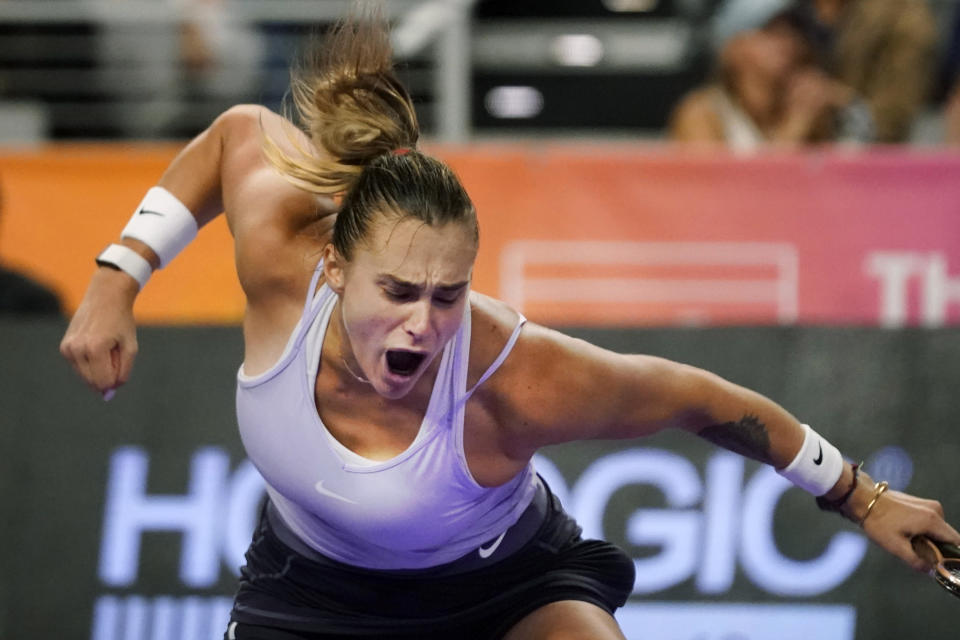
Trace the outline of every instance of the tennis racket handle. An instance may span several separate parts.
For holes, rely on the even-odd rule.
[[[950,543],[937,541],[933,541],[934,543],[940,551],[944,558],[960,559],[960,546]]]

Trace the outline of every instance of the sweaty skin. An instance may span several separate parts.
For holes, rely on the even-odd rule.
[[[464,444],[468,467],[478,482],[489,487],[508,481],[545,445],[588,439],[635,438],[678,427],[779,467],[787,466],[800,448],[805,431],[797,419],[774,401],[701,369],[651,356],[615,353],[528,322],[506,361],[466,404]],[[454,292],[444,288],[469,279],[476,248],[472,238],[467,246],[458,231],[442,228],[430,230],[440,235],[400,261],[395,258],[431,236],[420,229],[381,255],[394,258],[375,268],[377,244],[354,264],[330,264],[329,283],[343,290],[345,352],[374,386],[358,380],[342,364],[328,366],[327,387],[316,387],[332,433],[361,455],[394,455],[408,445],[423,414],[437,349],[457,325],[451,320],[466,294],[449,309],[438,298]],[[325,253],[336,212],[334,201],[302,191],[279,175],[262,156],[263,132],[283,144],[289,124],[265,108],[245,105],[228,110],[179,154],[159,181],[205,223],[223,208],[234,239],[237,271],[247,302],[244,324],[244,369],[247,376],[263,372],[276,362],[302,312],[304,295],[319,257]],[[129,275],[103,268],[98,270],[61,344],[61,352],[88,384],[101,393],[126,381],[137,350],[132,308],[137,285]],[[960,544],[960,535],[944,521],[941,504],[889,490],[875,505],[863,528],[871,540],[918,569],[928,568],[909,543],[914,534]],[[499,302],[473,292],[468,297],[473,324],[468,385],[491,364],[517,322],[516,312]],[[415,348],[432,357],[412,376],[395,376],[386,370],[384,353],[391,348]],[[874,496],[872,479],[861,473],[861,481],[842,512],[858,522]],[[849,464],[827,498],[844,496],[853,480]],[[387,214],[379,219],[375,233],[406,229]],[[155,263],[156,255],[126,239],[124,243]],[[400,300],[389,300],[391,286],[401,287]]]
[[[340,297],[332,334],[324,348],[334,362],[338,354],[350,370],[364,377],[377,393],[386,398],[399,400],[409,392],[460,326],[476,253],[471,229],[462,224],[450,223],[441,227],[433,227],[413,218],[390,219],[389,214],[381,223],[374,225],[369,238],[358,247],[348,263],[329,243],[324,250],[324,269],[327,283]],[[387,354],[398,351],[419,354],[424,358],[410,375],[399,375]]]

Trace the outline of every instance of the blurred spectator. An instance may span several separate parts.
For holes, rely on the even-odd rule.
[[[793,146],[834,139],[838,134],[837,117],[852,100],[850,91],[830,78],[813,64],[812,45],[799,6],[789,0],[730,0],[720,7],[712,25],[712,39],[716,53],[716,79],[704,87],[694,89],[678,105],[671,117],[670,136],[676,141],[720,144],[736,151],[751,151],[768,145]]]
[[[7,268],[0,264],[0,316],[13,315],[41,315],[62,316],[63,312],[59,298],[54,292],[20,272]]]
[[[954,85],[954,86],[948,98],[945,108],[944,116],[945,122],[945,142],[950,145],[956,146],[960,146],[960,81]]]
[[[187,96],[195,102],[190,108],[192,113],[197,114],[197,101],[203,123],[211,121],[225,109],[240,101],[252,101],[257,99],[261,81],[261,67],[265,53],[265,42],[255,26],[236,18],[236,0],[190,0],[185,4],[184,19],[179,25],[180,51]]]
[[[108,117],[121,128],[123,135],[140,138],[181,137],[196,133],[182,130],[183,115],[189,111],[191,122],[207,122],[231,104],[257,99],[263,43],[255,27],[239,18],[236,11],[237,0],[163,0],[157,4],[165,6],[174,16],[171,21],[142,21],[119,19],[114,16],[104,16],[100,42],[100,51],[103,91],[109,95],[132,94],[133,99],[124,101]],[[116,12],[122,12],[124,0],[115,0]]]
[[[824,65],[840,81],[849,87],[864,103],[871,118],[877,142],[890,143],[907,141],[916,118],[926,103],[936,71],[937,35],[934,18],[926,0],[804,0],[810,14]]]
[[[12,269],[6,268],[0,262],[0,316],[11,315],[44,315],[63,316],[63,311],[58,295],[43,285],[33,280],[24,274]],[[3,207],[2,193],[0,193],[0,215]]]
[[[948,40],[948,48],[943,61],[943,79],[948,91],[944,109],[945,143],[956,146],[960,144],[960,3],[956,8]]]

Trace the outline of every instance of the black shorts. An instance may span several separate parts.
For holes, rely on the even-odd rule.
[[[605,541],[581,539],[581,529],[547,489],[543,520],[530,539],[517,550],[499,561],[462,571],[450,571],[465,564],[461,561],[422,570],[382,571],[353,567],[313,553],[308,557],[283,543],[271,526],[269,518],[263,515],[248,551],[232,613],[228,637],[238,640],[326,640],[361,638],[490,640],[502,637],[519,620],[544,605],[561,600],[577,600],[592,603],[611,613],[624,604],[634,585],[634,564],[621,549]]]

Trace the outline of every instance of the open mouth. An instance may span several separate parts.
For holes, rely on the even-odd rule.
[[[386,360],[389,371],[395,375],[404,376],[409,376],[413,374],[424,360],[426,355],[421,353],[399,350],[388,350],[386,353]]]

